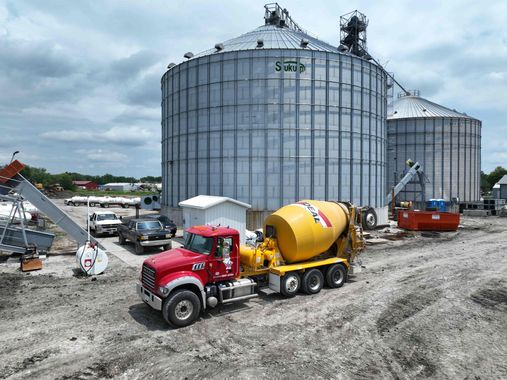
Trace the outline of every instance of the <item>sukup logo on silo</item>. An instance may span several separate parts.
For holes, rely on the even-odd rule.
[[[296,61],[276,61],[275,64],[275,71],[280,72],[278,71],[293,72],[298,72],[302,73],[306,70],[305,65]]]

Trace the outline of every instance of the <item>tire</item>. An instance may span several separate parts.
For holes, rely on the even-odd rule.
[[[95,203],[93,202],[91,202],[89,203],[90,207],[95,207]]]
[[[307,294],[316,294],[320,292],[324,284],[324,277],[321,271],[315,268],[306,271],[302,279],[302,290]]]
[[[119,242],[120,245],[125,245],[126,241],[124,237],[121,233],[118,232]]]
[[[121,204],[121,207],[124,208],[128,208],[128,205],[124,204]]]
[[[107,208],[109,208],[109,204],[108,203],[104,203],[102,206],[102,207]]]
[[[295,296],[299,289],[301,285],[301,280],[299,274],[295,272],[288,272],[281,280],[281,285],[280,293],[284,296],[290,298]]]
[[[136,254],[140,254],[144,253],[144,247],[138,242],[136,242],[135,245],[135,250]]]
[[[326,284],[331,288],[337,288],[342,287],[347,280],[348,272],[344,266],[340,264],[336,264],[329,266],[326,272]]]
[[[193,291],[182,289],[174,292],[174,293],[164,300],[162,307],[162,312],[164,320],[171,325],[176,328],[188,326],[195,322],[200,313],[201,305],[199,298]]]
[[[365,209],[367,210],[363,213],[363,218],[362,223],[364,228],[368,230],[374,230],[377,226],[377,224],[378,220],[377,215],[374,209],[370,207],[370,208]]]

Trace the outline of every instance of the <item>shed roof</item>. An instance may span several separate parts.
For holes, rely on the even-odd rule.
[[[192,208],[199,209],[207,209],[222,203],[226,202],[230,202],[245,208],[251,208],[251,205],[247,204],[231,198],[227,197],[218,196],[202,195],[198,195],[198,196],[179,202],[179,206],[182,207]]]
[[[419,96],[409,95],[411,96],[403,96],[394,101],[391,107],[388,116],[389,120],[395,119],[412,118],[423,118],[442,117],[459,118],[474,119],[474,118],[464,113],[459,112],[430,101]]]
[[[504,175],[497,183],[497,184],[502,185],[506,185],[507,183],[507,175]]]

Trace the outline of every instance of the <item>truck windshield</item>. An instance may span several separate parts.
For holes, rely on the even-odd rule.
[[[111,220],[117,220],[117,216],[114,214],[104,214],[100,215],[101,214],[97,215],[97,219],[98,221]]]
[[[194,234],[188,234],[185,243],[184,248],[185,248],[194,252],[209,255],[213,246],[213,238],[208,237],[204,237],[200,235]]]
[[[161,229],[161,224],[157,221],[145,221],[143,222],[139,222],[137,225],[137,229],[140,230],[146,230]]]

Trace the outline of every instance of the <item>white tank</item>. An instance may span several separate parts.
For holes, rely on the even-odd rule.
[[[90,275],[97,275],[103,273],[107,267],[108,263],[108,257],[105,251],[101,249],[97,246],[93,246],[88,242],[79,248],[76,253],[76,261],[78,266],[85,274]]]

